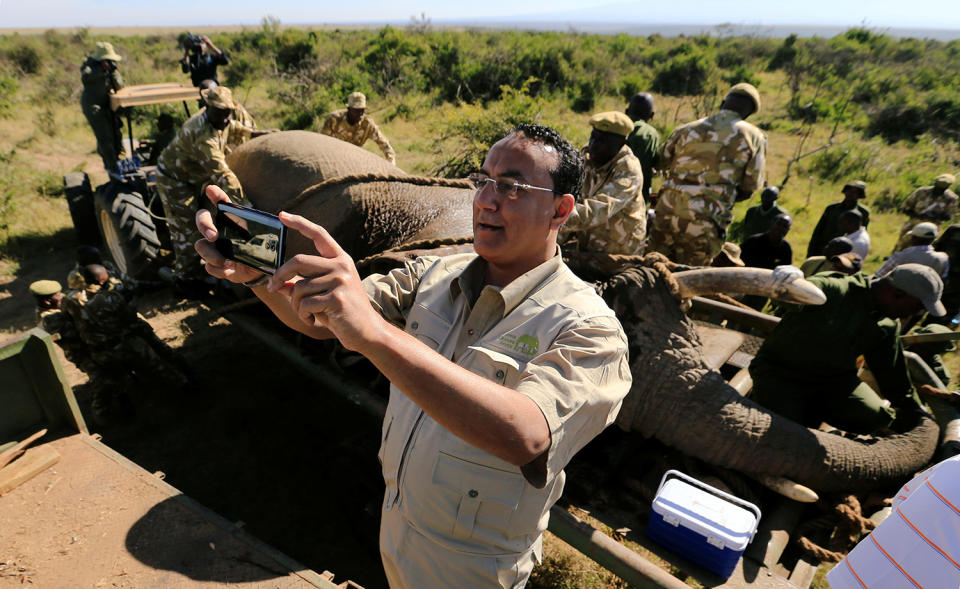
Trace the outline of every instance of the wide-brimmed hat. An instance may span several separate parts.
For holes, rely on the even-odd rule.
[[[724,256],[729,262],[731,264],[738,267],[744,267],[745,265],[740,256],[741,254],[741,248],[735,244],[730,242],[724,242],[718,255],[719,256]]]
[[[761,109],[761,102],[758,90],[751,84],[743,82],[735,85],[728,90],[728,96],[732,94],[736,95],[740,95],[750,99],[754,105],[754,113],[758,113]]]
[[[354,92],[349,94],[347,100],[347,105],[349,108],[362,109],[366,109],[366,98],[364,94],[360,92]]]
[[[843,189],[850,188],[855,188],[861,191],[865,196],[866,192],[867,184],[861,180],[857,180],[846,183],[843,187]]]
[[[956,178],[953,174],[946,173],[938,175],[935,179],[935,183],[944,185],[949,186],[956,182]]]
[[[233,98],[230,90],[223,86],[216,86],[201,93],[207,106],[225,110],[231,110],[236,108],[237,104]]]
[[[122,60],[122,57],[114,51],[112,44],[108,42],[97,42],[94,50],[89,57],[97,61],[113,61],[118,62]]]
[[[911,263],[899,265],[885,276],[894,287],[920,300],[928,311],[935,316],[943,316],[947,311],[940,300],[943,289],[943,283],[939,275],[931,268],[924,265]]]

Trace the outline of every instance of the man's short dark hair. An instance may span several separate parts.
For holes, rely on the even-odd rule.
[[[536,124],[521,123],[515,126],[510,134],[519,134],[534,142],[550,146],[558,152],[558,164],[556,168],[549,171],[554,184],[554,190],[560,194],[568,193],[579,199],[583,173],[583,158],[579,151],[557,131],[549,127]]]

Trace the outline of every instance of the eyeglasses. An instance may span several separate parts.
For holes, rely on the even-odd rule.
[[[539,190],[559,194],[556,190],[548,188],[539,187],[517,182],[509,179],[498,180],[481,173],[473,173],[468,176],[468,180],[473,183],[479,193],[488,183],[493,183],[495,192],[501,196],[511,199],[517,199],[519,190]]]

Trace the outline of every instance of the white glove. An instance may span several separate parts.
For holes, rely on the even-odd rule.
[[[795,281],[804,277],[802,271],[797,267],[790,265],[783,265],[774,267],[772,277],[775,285],[787,285],[792,283]]]

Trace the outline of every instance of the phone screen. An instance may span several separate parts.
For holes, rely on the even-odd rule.
[[[258,210],[219,202],[216,223],[219,235],[215,245],[224,256],[258,270],[272,275],[284,261],[285,227],[277,216]]]

